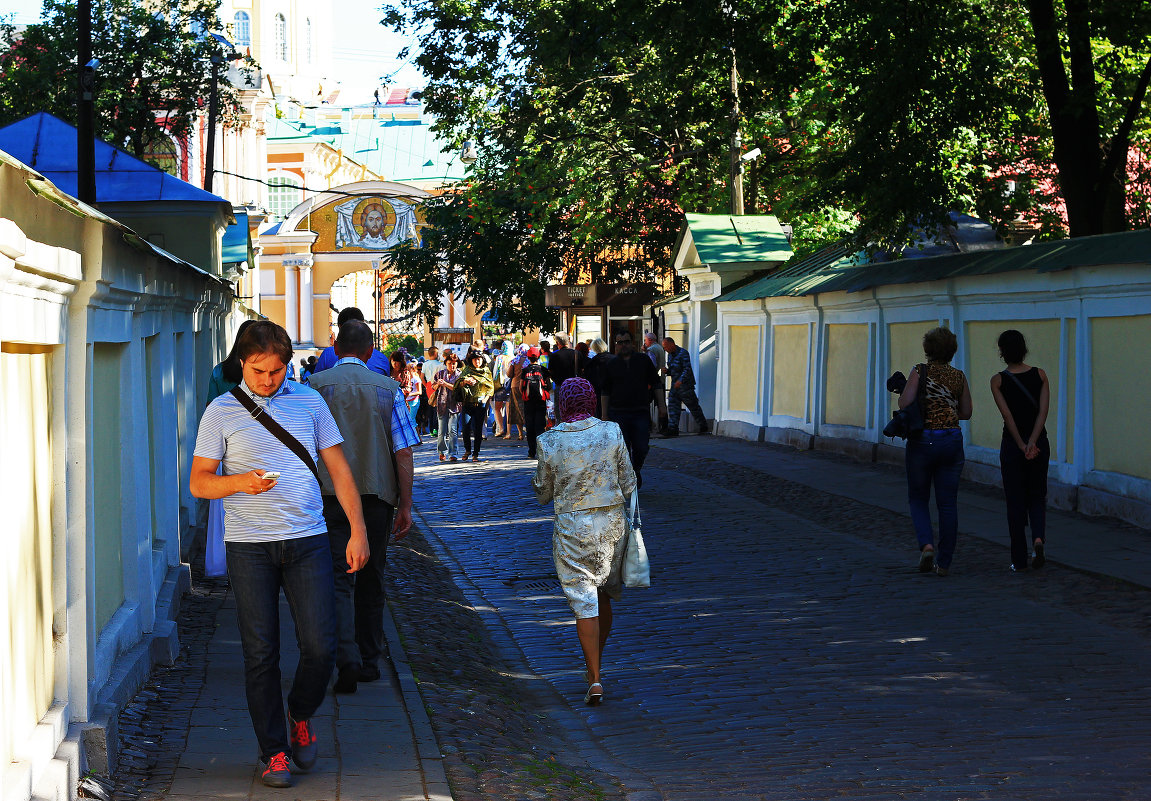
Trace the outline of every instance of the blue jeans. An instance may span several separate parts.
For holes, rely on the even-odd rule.
[[[962,433],[960,429],[927,430],[917,439],[908,441],[905,455],[910,513],[920,548],[934,544],[932,524],[929,508],[932,486],[934,486],[939,522],[939,538],[935,560],[940,567],[949,569],[956,546],[958,531],[957,495],[960,477],[965,461]]]
[[[334,666],[337,641],[332,561],[326,534],[300,538],[266,543],[226,543],[228,574],[235,599],[244,660],[247,703],[263,761],[282,751],[291,755],[281,686],[279,597],[282,587],[293,616],[300,657],[286,704],[294,721],[311,718],[323,701]]]
[[[609,419],[619,425],[626,445],[630,455],[633,468],[638,480],[640,476],[640,472],[650,448],[650,413],[647,408],[636,410],[616,410],[609,405]]]
[[[458,457],[458,426],[460,413],[449,413],[438,416],[438,452],[441,456]]]

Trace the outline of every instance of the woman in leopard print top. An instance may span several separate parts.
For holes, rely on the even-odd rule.
[[[948,329],[940,327],[927,332],[922,340],[927,363],[914,368],[898,402],[901,409],[916,402],[922,368],[926,373],[926,384],[922,410],[926,428],[918,439],[908,439],[905,455],[910,512],[920,549],[919,571],[948,575],[957,541],[958,527],[957,496],[960,477],[965,460],[963,439],[959,421],[969,419],[972,413],[971,395],[965,374],[949,364],[957,349],[956,335]],[[939,517],[939,537],[937,554],[929,507],[933,485]]]

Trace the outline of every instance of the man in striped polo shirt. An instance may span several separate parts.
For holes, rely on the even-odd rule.
[[[361,569],[368,559],[368,544],[358,490],[341,446],[343,439],[325,401],[315,390],[284,379],[292,357],[291,341],[284,328],[264,320],[247,327],[234,347],[241,364],[243,380],[238,389],[245,401],[228,392],[210,403],[200,421],[190,478],[190,490],[197,498],[223,498],[227,567],[236,604],[245,666],[246,698],[259,746],[263,783],[273,787],[291,786],[290,758],[302,772],[316,764],[316,738],[309,721],[322,702],[334,667],[337,638],[332,564],[318,478],[295,452],[248,411],[244,402],[255,404],[255,415],[268,415],[304,448],[315,463],[317,455],[323,462],[351,527],[346,557],[351,572]],[[295,622],[300,658],[287,700],[288,717],[285,723],[279,660],[279,594],[283,588]],[[280,473],[278,480],[263,477],[268,470]]]

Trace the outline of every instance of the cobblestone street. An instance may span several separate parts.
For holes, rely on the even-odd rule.
[[[626,592],[605,657],[605,704],[592,710],[582,706],[582,665],[571,616],[555,579],[550,556],[550,508],[536,505],[528,484],[534,467],[521,443],[486,442],[483,463],[439,464],[432,445],[417,448],[416,521],[463,584],[473,606],[489,606],[487,627],[505,626],[531,669],[563,701],[569,739],[603,749],[630,790],[656,790],[666,801],[758,799],[1144,799],[1151,771],[1148,675],[1151,659],[1145,614],[1151,591],[1051,564],[1039,573],[1011,575],[1003,546],[962,535],[954,571],[947,579],[916,572],[914,539],[905,516],[769,477],[753,469],[655,447],[644,471],[644,530],[653,566],[653,588]]]

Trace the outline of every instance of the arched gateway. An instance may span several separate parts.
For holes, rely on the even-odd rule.
[[[388,302],[386,289],[390,280],[389,251],[408,240],[419,244],[425,224],[422,204],[432,194],[411,185],[384,181],[369,181],[340,186],[315,195],[295,207],[280,225],[261,234],[260,276],[256,293],[260,312],[284,326],[299,349],[324,348],[329,342],[336,310],[347,305],[358,305],[380,334],[410,330],[425,344],[470,341],[479,330],[480,317],[470,303],[445,298],[440,317],[432,330]]]

